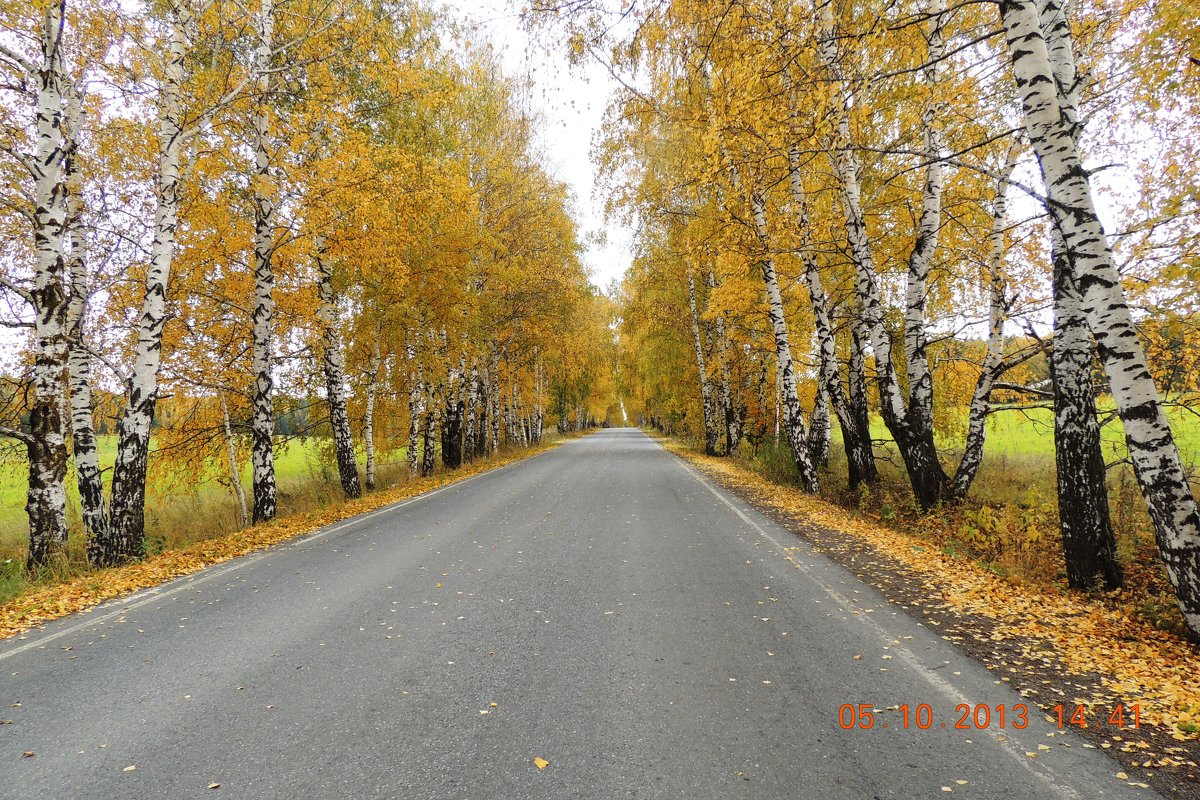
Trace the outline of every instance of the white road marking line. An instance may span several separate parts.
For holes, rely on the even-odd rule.
[[[774,546],[780,554],[836,602],[840,604],[848,611],[853,604],[851,600],[826,583],[807,566],[795,559],[777,539],[719,492],[710,481],[696,471],[680,457],[675,458],[681,468],[712,493],[717,499]],[[1002,750],[1031,774],[1050,786],[1063,797],[1082,798],[1073,788],[1061,784],[1042,770],[1049,769],[1044,765],[1036,765],[1024,754],[1025,750],[1006,737],[987,731],[988,735],[999,745]],[[936,690],[958,702],[973,705],[968,697],[947,681],[929,671],[906,646],[901,646],[894,650],[911,669],[922,677]],[[883,643],[891,643],[894,637],[885,630],[882,625],[864,615],[855,619],[873,630]]]

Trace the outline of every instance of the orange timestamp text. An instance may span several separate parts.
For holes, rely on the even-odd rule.
[[[845,703],[838,708],[838,724],[842,730],[888,728],[927,730],[934,729],[961,730],[1006,729],[1023,730],[1029,726],[1030,708],[1025,704],[957,704],[950,715],[942,717],[936,714],[932,706],[926,703],[893,706],[886,710],[898,714],[898,719],[889,716],[885,719],[880,710],[869,703]],[[1060,730],[1068,727],[1087,728],[1093,711],[1082,705],[1071,707],[1060,705],[1053,707],[1055,716],[1052,720]],[[1119,727],[1140,728],[1140,706],[1117,704],[1108,715],[1108,723]]]

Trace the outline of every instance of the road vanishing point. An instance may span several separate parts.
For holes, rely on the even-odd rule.
[[[507,800],[538,798],[1059,798],[1158,797],[1115,778],[1119,765],[1031,708],[1026,729],[955,730],[958,704],[1014,707],[1027,701],[882,595],[634,429],[602,430],[534,457],[0,642],[0,755],[0,798],[359,798]],[[897,705],[929,705],[930,727],[904,729]],[[869,731],[858,727],[860,705],[874,717]],[[847,703],[857,717],[843,730]]]

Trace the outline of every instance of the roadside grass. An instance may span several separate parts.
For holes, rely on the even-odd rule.
[[[250,550],[277,540],[257,532],[266,528],[290,531],[285,538],[303,533],[296,520],[330,520],[367,510],[541,451],[569,437],[548,430],[543,446],[527,449],[507,449],[455,471],[443,469],[439,459],[434,477],[410,481],[407,476],[406,447],[377,454],[377,490],[358,501],[345,501],[327,441],[317,437],[293,440],[277,450],[278,517],[273,525],[242,528],[233,491],[219,464],[198,479],[153,469],[146,504],[146,562],[190,551],[216,540],[219,552],[239,555],[239,539],[251,544]],[[71,528],[66,557],[31,578],[24,569],[28,530],[24,512],[24,470],[7,470],[0,479],[0,497],[5,498],[0,536],[0,619],[9,605],[31,594],[51,593],[61,586],[76,586],[70,592],[107,593],[113,571],[96,572],[87,566],[76,490],[69,474],[69,523]],[[115,436],[101,437],[101,466],[109,466],[115,456]],[[249,466],[242,479],[251,504]],[[81,581],[91,587],[85,591],[78,586]],[[0,637],[6,628],[0,623]]]
[[[157,468],[155,453],[151,450],[149,485],[146,489],[146,528],[148,540],[169,547],[180,541],[192,541],[205,533],[221,535],[240,528],[239,512],[224,462],[210,465],[198,475],[173,474]],[[275,472],[281,506],[294,511],[303,511],[324,503],[333,488],[340,492],[335,469],[324,456],[325,440],[315,437],[282,442],[275,452]],[[0,548],[0,563],[23,561],[29,535],[29,522],[25,515],[26,468],[17,458],[0,465]],[[67,465],[67,514],[74,540],[80,538],[79,493],[74,477],[74,463],[72,458]],[[107,491],[111,467],[116,457],[116,435],[101,435],[96,442]],[[406,446],[393,451],[378,453],[380,487],[396,479],[391,474],[398,462],[403,464]],[[250,504],[251,468],[247,462],[242,470],[241,480]],[[5,597],[0,572],[0,602]]]

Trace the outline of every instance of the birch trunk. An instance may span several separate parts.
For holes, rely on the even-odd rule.
[[[1008,185],[1016,166],[1017,149],[1015,143],[1011,148],[1001,179],[997,183],[993,202],[989,260],[987,270],[990,300],[989,307],[989,333],[985,355],[970,407],[964,451],[954,476],[953,489],[955,498],[965,498],[982,462],[986,435],[986,424],[991,405],[990,401],[992,389],[1001,372],[1003,352],[1003,328],[1008,317],[1007,283],[1004,270],[1004,259],[1006,250],[1007,208],[1007,195]]]
[[[736,396],[733,390],[730,342],[727,336],[724,315],[718,313],[715,317],[715,332],[719,365],[719,378],[718,397],[725,437],[725,455],[733,456],[737,452],[741,438],[741,416],[737,407]],[[716,277],[711,264],[707,273],[707,285],[711,294],[717,287]]]
[[[774,338],[779,373],[783,415],[783,426],[795,459],[802,487],[806,492],[815,493],[819,491],[819,481],[816,469],[811,461],[790,346],[789,335],[773,256],[765,251],[758,263],[765,284],[768,301],[768,316]],[[761,247],[766,251],[767,243],[767,224],[764,198],[758,192],[752,191],[750,199],[755,226]]]
[[[513,419],[513,439],[522,447],[528,447],[529,443],[528,439],[527,430],[522,414],[522,409],[519,392],[518,379],[515,370],[511,385],[511,404]]]
[[[74,458],[82,518],[89,552],[106,537],[108,519],[94,427],[91,385],[91,360],[84,342],[87,305],[91,291],[83,219],[83,211],[77,155],[82,127],[82,99],[78,91],[73,91],[68,104],[69,137],[67,155],[64,165],[67,194],[67,235],[70,251],[68,266],[71,288],[67,313],[68,359],[68,383]]]
[[[1051,228],[1055,333],[1051,355],[1051,373],[1054,383],[1056,465],[1060,527],[1068,585],[1082,591],[1100,586],[1110,590],[1123,584],[1123,573],[1117,557],[1107,492],[1106,474],[1092,380],[1093,349],[1068,250],[1059,230]],[[1082,131],[1079,116],[1079,83],[1065,6],[1041,1],[1037,9],[1063,114],[1072,126],[1072,137],[1077,146]]]
[[[689,305],[691,317],[694,349],[699,375],[702,400],[703,420],[705,439],[705,454],[714,456],[718,454],[717,444],[719,439],[719,432],[716,425],[711,386],[708,376],[700,330],[694,278],[689,268],[688,273]]]
[[[544,412],[542,396],[543,392],[543,381],[540,351],[535,347],[535,406],[532,427],[531,438],[533,444],[540,444],[543,436]]]
[[[831,444],[831,433],[830,404],[828,394],[822,382],[818,382],[808,440],[809,444],[809,457],[816,466],[824,468],[828,465],[828,457]]]
[[[223,429],[226,442],[230,471],[230,481],[240,512],[240,521],[243,528],[250,524],[250,518],[247,506],[244,488],[242,484],[235,441],[233,433],[228,405],[223,392],[218,392],[222,411]]]
[[[183,104],[181,95],[187,31],[193,20],[186,4],[177,3],[170,6],[171,28],[159,95],[158,163],[154,231],[135,349],[133,371],[128,382],[125,405],[117,427],[117,452],[112,475],[110,523],[107,535],[88,552],[95,566],[112,566],[141,556],[144,549],[144,512],[150,433],[156,404],[167,291],[175,247],[181,188],[181,152],[184,134],[182,126]]]
[[[1047,191],[1052,222],[1061,234],[1085,317],[1096,342],[1125,429],[1128,448],[1155,530],[1158,547],[1185,620],[1193,633],[1200,636],[1200,514],[1146,363],[1115,264],[1094,205],[1087,174],[1082,165],[1073,122],[1064,112],[1036,5],[1028,0],[1001,0],[1000,10],[1014,76],[1022,99],[1026,128],[1037,156]],[[1070,42],[1070,33],[1061,19],[1051,36]]]
[[[505,431],[506,441],[510,446],[517,442],[517,409],[515,399],[515,383],[510,375],[510,388],[509,397],[504,407]]]
[[[499,437],[501,424],[500,411],[500,381],[499,370],[501,353],[493,342],[489,377],[490,381],[488,396],[490,406],[489,411],[491,438],[489,451],[494,454],[499,451]]]
[[[381,323],[377,320],[373,341],[373,347],[367,386],[363,429],[365,456],[365,486],[368,491],[373,491],[376,487],[376,455],[374,429],[374,418],[380,370],[382,362],[380,347]]]
[[[476,451],[476,423],[479,374],[477,364],[473,363],[466,387],[466,401],[463,440],[463,460],[469,462],[475,459]]]
[[[482,457],[487,455],[488,449],[491,400],[489,392],[489,372],[486,365],[478,377],[477,392],[479,408],[479,417],[476,435],[475,451],[477,456]]]
[[[892,355],[890,337],[885,327],[882,298],[862,206],[860,168],[851,137],[848,100],[842,81],[832,3],[825,3],[820,10],[823,33],[820,56],[833,84],[837,107],[834,166],[841,189],[844,218],[856,276],[856,294],[860,304],[863,325],[875,355],[882,416],[901,454],[915,498],[924,509],[932,508],[951,495],[951,482],[940,462],[932,431],[932,381],[927,362],[924,310],[928,276],[941,222],[941,199],[943,175],[937,119],[937,102],[931,101],[923,114],[925,133],[924,153],[927,164],[918,234],[909,260],[905,304],[905,349],[910,388],[907,405],[901,391]],[[936,92],[937,66],[942,48],[941,22],[942,0],[935,0],[930,6],[932,26],[928,39],[929,57],[923,72],[931,91]]]
[[[1096,588],[1115,589],[1123,583],[1122,570],[1116,556],[1116,546],[1107,493],[1106,474],[1092,380],[1093,348],[1080,298],[1070,275],[1070,265],[1059,236],[1053,235],[1055,333],[1052,345],[1051,370],[1054,385],[1055,449],[1060,526],[1068,584],[1072,589],[1089,590]]]
[[[332,433],[341,486],[346,497],[355,498],[362,496],[347,409],[344,362],[338,328],[338,313],[333,283],[332,265],[324,258],[325,238],[317,235],[315,245],[315,259],[318,276],[318,317],[322,327],[323,341],[322,364]]]
[[[254,179],[252,183],[255,226],[253,241],[254,257],[255,303],[253,311],[253,366],[255,381],[252,397],[253,517],[255,524],[271,520],[276,515],[277,495],[273,450],[274,419],[273,400],[273,330],[275,307],[274,298],[273,243],[275,210],[274,183],[270,170],[268,93],[270,89],[270,57],[273,35],[273,0],[262,0],[259,22],[259,40],[254,57],[257,99],[253,117],[254,135]]]
[[[463,388],[465,377],[465,356],[460,358],[457,370],[448,370],[444,413],[441,434],[441,452],[443,465],[454,470],[462,465],[462,419],[464,411]]]
[[[433,474],[435,464],[438,415],[438,404],[437,393],[433,385],[429,383],[425,399],[425,406],[426,410],[424,423],[422,459],[420,472],[423,477],[427,477]]]
[[[747,199],[750,207],[754,230],[761,253],[758,264],[764,283],[768,301],[768,317],[774,340],[782,415],[778,406],[776,412],[776,434],[778,438],[780,417],[795,459],[802,487],[806,492],[815,493],[819,492],[819,481],[816,469],[811,461],[792,357],[781,291],[779,287],[774,258],[770,251],[770,241],[765,199],[759,191],[743,182],[740,170],[731,160],[729,169],[735,189]],[[729,153],[722,148],[723,157],[729,161]]]
[[[414,346],[409,343],[407,350],[409,385],[409,398],[408,402],[409,422],[407,456],[408,478],[413,479],[418,476],[420,463],[419,454],[419,448],[421,429],[421,403],[423,383],[423,375],[421,366],[417,361],[417,354]]]
[[[843,389],[837,363],[835,334],[830,319],[827,297],[813,251],[811,228],[801,170],[801,154],[797,144],[792,144],[788,151],[791,194],[801,238],[799,253],[803,268],[802,281],[809,294],[813,316],[819,363],[817,405],[814,411],[814,431],[818,428],[818,413],[822,413],[824,422],[814,438],[814,462],[824,465],[827,461],[830,436],[829,409],[830,404],[838,420],[847,457],[848,485],[852,491],[862,482],[874,482],[878,477],[868,426],[859,421],[867,415],[855,413],[851,399]],[[862,400],[865,404],[865,372],[860,372],[863,388]],[[856,371],[851,368],[851,382],[853,386]]]
[[[61,56],[62,40],[65,25],[64,2],[50,2],[46,8],[40,40],[40,62],[32,76],[36,81],[36,146],[33,160],[28,163],[34,173],[34,241],[36,260],[33,287],[26,296],[33,308],[33,334],[35,346],[32,405],[29,418],[30,438],[25,440],[28,457],[28,483],[26,508],[29,522],[29,544],[27,567],[32,571],[64,552],[67,540],[65,475],[67,466],[67,447],[63,432],[66,419],[64,374],[67,363],[67,302],[64,277],[63,234],[67,219],[67,189],[64,166],[68,151],[64,131],[66,108]]]

